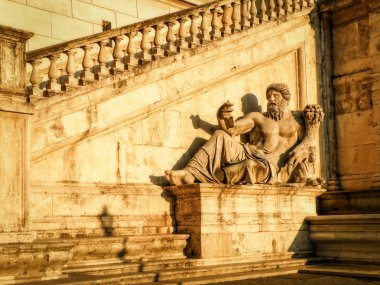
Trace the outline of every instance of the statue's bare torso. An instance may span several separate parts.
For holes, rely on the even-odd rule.
[[[291,147],[296,144],[301,126],[290,111],[286,111],[281,120],[276,121],[268,117],[261,113],[257,112],[250,113],[235,122],[235,126],[227,131],[231,135],[238,135],[254,131],[259,133],[257,141],[250,141],[251,146],[257,150],[264,157],[270,162],[276,165],[281,164],[281,155],[286,154]]]

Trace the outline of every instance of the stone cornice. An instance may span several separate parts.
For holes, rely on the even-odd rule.
[[[380,2],[377,0],[321,0],[323,1],[319,1],[320,12],[336,12],[343,9],[354,6],[361,5],[367,5],[368,9],[371,10],[376,10],[380,8]]]
[[[0,25],[0,37],[7,39],[9,39],[15,41],[20,41],[20,40],[25,42],[29,39],[34,35],[34,33],[25,31],[23,30],[17,29],[10,27],[2,25]]]

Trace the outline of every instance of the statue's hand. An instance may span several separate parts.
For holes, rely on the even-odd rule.
[[[289,160],[287,164],[287,171],[289,175],[292,171],[293,171],[296,166],[307,159],[307,152],[306,152],[301,149],[296,148],[290,152],[288,156],[289,158]]]
[[[233,104],[228,101],[227,101],[218,109],[217,113],[217,117],[218,119],[222,119],[226,120],[233,116],[231,114],[233,111]]]

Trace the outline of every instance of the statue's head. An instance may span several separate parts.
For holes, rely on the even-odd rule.
[[[290,93],[289,89],[287,85],[282,83],[276,83],[269,85],[266,91],[266,97],[268,101],[267,105],[267,109],[269,117],[275,120],[281,120],[283,116],[286,106],[288,106],[290,98]]]

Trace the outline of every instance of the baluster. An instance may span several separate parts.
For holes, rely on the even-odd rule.
[[[265,0],[261,0],[260,5],[260,10],[259,17],[260,23],[267,21],[268,21],[268,17],[266,13],[266,5]]]
[[[68,77],[64,80],[63,85],[63,87],[62,87],[64,91],[68,91],[72,88],[74,88],[78,87],[78,81],[75,77],[76,68],[75,67],[75,57],[76,51],[70,50],[65,51],[65,53],[67,56],[66,72]]]
[[[235,32],[239,31],[239,23],[238,6],[239,4],[236,2],[232,2],[232,14],[231,18],[232,22],[231,29],[231,33],[237,33]]]
[[[307,7],[307,4],[305,0],[300,0],[299,3],[301,11],[303,8],[303,7]]]
[[[51,96],[55,94],[56,93],[60,93],[61,91],[61,86],[57,81],[60,75],[56,62],[59,57],[59,55],[55,54],[48,57],[50,61],[50,67],[49,65],[48,75],[49,81],[47,85],[46,91],[47,96]]]
[[[203,12],[200,12],[202,18],[200,28],[201,32],[200,37],[200,43],[203,44],[209,41],[210,41],[209,27],[208,18],[207,20],[208,13],[205,11],[201,11]]]
[[[279,19],[279,17],[285,15],[284,9],[283,5],[284,7],[284,1],[282,0],[277,0],[276,11],[276,15]]]
[[[301,10],[301,6],[299,1],[301,0],[292,0],[292,8],[293,12],[296,12],[297,10]]]
[[[198,45],[199,43],[199,39],[197,36],[199,32],[199,30],[196,23],[196,19],[198,18],[198,15],[190,15],[191,22],[190,31],[190,37],[189,48],[192,48]]]
[[[275,16],[274,9],[275,7],[274,0],[269,0],[267,13],[269,21],[270,20],[272,20]]]
[[[248,21],[248,0],[242,0],[241,3],[241,29],[244,30]]]
[[[257,13],[256,0],[251,0],[250,11],[250,26],[253,27],[255,25],[259,24],[259,19],[257,17]]]
[[[293,1],[289,0],[284,0],[284,11],[285,15],[290,14],[288,13],[292,12],[292,6],[291,2]]]
[[[177,51],[180,52],[186,49],[186,38],[187,34],[186,29],[186,23],[188,18],[187,17],[183,17],[178,20],[180,23],[180,25],[178,33],[178,46]]]
[[[149,53],[148,52],[149,47],[150,49],[150,45],[148,39],[148,35],[151,29],[150,27],[146,27],[140,30],[140,31],[142,35],[142,39],[140,45],[141,51],[141,55],[139,60],[139,64],[142,64],[151,60],[151,57]]]
[[[123,51],[120,46],[120,42],[123,40],[123,36],[116,36],[118,37],[114,37],[113,40],[115,44],[112,55],[114,59],[112,63],[111,69],[111,73],[115,75],[116,74],[124,71],[124,65],[120,60],[123,56]]]
[[[130,70],[134,68],[137,64],[138,63],[136,58],[135,57],[135,53],[136,51],[134,43],[134,37],[135,37],[137,33],[136,31],[132,31],[126,34],[129,39],[126,52],[127,52],[128,56],[125,57],[125,68],[128,70]]]
[[[83,71],[81,75],[81,78],[79,82],[82,85],[84,85],[90,82],[93,82],[94,80],[94,75],[91,71],[91,69],[93,66],[93,60],[90,55],[90,50],[93,48],[89,45],[84,45],[86,46],[82,46],[82,48],[84,51],[84,55],[82,63]]]
[[[161,35],[161,29],[163,28],[163,24],[161,23],[160,23],[153,26],[155,30],[155,35],[153,43],[154,47],[152,51],[152,59],[155,60],[156,60],[162,57],[163,56],[163,52],[161,46],[162,42]]]
[[[167,47],[166,52],[165,50],[165,55],[168,56],[172,55],[176,53],[174,44],[175,40],[176,39],[173,31],[173,27],[175,23],[172,21],[168,21],[170,22],[165,22],[168,28],[166,37]]]
[[[212,16],[211,25],[212,29],[211,34],[211,38],[214,40],[221,37],[221,35],[218,18],[218,8],[213,8],[212,10],[211,8]]]
[[[110,40],[103,40],[97,43],[99,46],[100,47],[98,57],[98,61],[99,65],[95,73],[95,79],[99,80],[105,77],[109,76],[109,71],[106,65],[108,58],[107,52],[105,48],[109,41]]]
[[[41,78],[38,67],[41,62],[43,62],[39,59],[35,59],[37,60],[33,60],[29,63],[32,65],[32,70],[30,78],[30,82],[32,85],[32,87],[30,91],[30,95],[36,96],[40,96],[41,95],[41,91],[40,88]]]
[[[316,0],[306,0],[308,8],[309,7],[310,7],[314,5],[315,5]]]
[[[231,26],[230,28],[231,22],[231,18],[229,14],[230,8],[231,8],[228,4],[222,6],[223,10],[222,23],[223,27],[222,28],[222,35],[223,37],[231,33]]]

